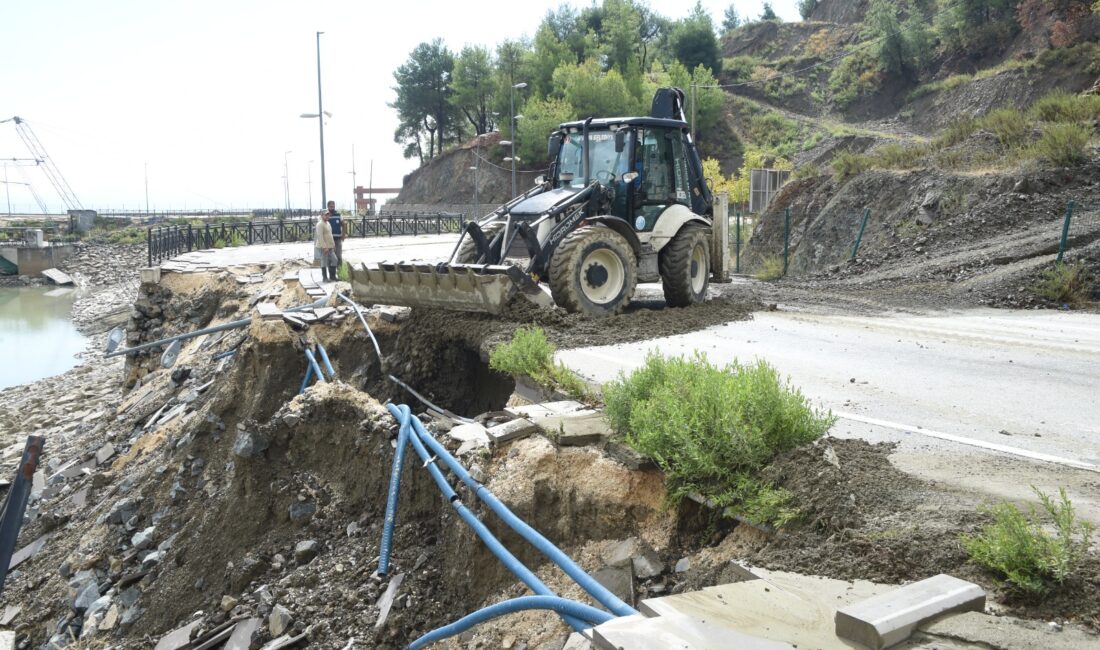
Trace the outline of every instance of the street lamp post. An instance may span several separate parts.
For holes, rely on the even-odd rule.
[[[512,191],[511,196],[515,197],[517,193],[516,167],[515,148],[517,119],[523,116],[517,116],[515,112],[515,104],[514,100],[515,90],[519,89],[523,89],[527,87],[527,82],[521,82],[512,85],[510,94],[511,102],[511,141],[510,139],[512,164],[511,167],[511,179]]]
[[[292,150],[284,151],[284,192],[286,216],[288,219],[290,216],[290,209],[291,204],[290,195],[289,171],[288,162],[288,154],[293,152]]]
[[[318,102],[318,109],[317,113],[304,113],[299,116],[303,118],[317,118],[319,123],[320,156],[322,205],[327,205],[327,197],[325,181],[324,131],[323,126],[325,117],[331,117],[331,114],[323,110],[321,74],[320,45],[320,36],[325,32],[316,32],[317,68]],[[310,210],[312,211],[312,202]]]

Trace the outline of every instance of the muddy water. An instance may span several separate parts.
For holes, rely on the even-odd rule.
[[[70,319],[70,312],[77,293],[71,289],[32,287],[0,288],[0,388],[22,384],[64,372],[79,363],[75,355],[84,350],[87,339],[76,330]]]

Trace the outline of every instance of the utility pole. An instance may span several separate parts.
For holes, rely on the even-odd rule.
[[[292,150],[288,150],[284,152],[284,190],[285,206],[287,217],[289,217],[291,208],[290,191],[288,164],[288,154],[292,152]]]
[[[323,130],[324,116],[322,101],[321,68],[320,49],[319,40],[323,32],[317,31],[316,36],[317,61],[318,101],[318,115],[320,142],[320,164],[321,178],[322,206],[327,206],[327,198],[325,180],[324,134]]]
[[[352,213],[353,217],[359,216],[356,203],[356,196],[355,192],[356,184],[355,151],[355,147],[353,143],[351,146],[352,168],[350,173],[352,177]]]
[[[146,216],[150,215],[149,214],[149,205],[148,182],[148,167],[147,162],[144,162],[144,169],[145,191]]]

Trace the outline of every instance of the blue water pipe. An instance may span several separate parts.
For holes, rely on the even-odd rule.
[[[557,596],[538,577],[512,554],[464,504],[436,465],[437,457],[431,455],[415,433],[407,437],[409,441],[441,491],[458,515],[475,533],[498,560],[514,575],[539,596]],[[399,423],[413,423],[413,432],[417,421],[406,405],[387,404],[387,408]],[[583,621],[567,614],[562,617],[574,630],[580,631],[590,627]],[[387,519],[391,516],[387,511]]]
[[[432,631],[415,640],[408,646],[408,650],[418,650],[443,639],[457,635],[481,623],[516,612],[532,610],[550,610],[560,614],[584,620],[596,625],[612,620],[614,616],[603,611],[582,603],[558,597],[538,596],[524,596],[498,603],[474,612],[448,625]]]
[[[332,380],[336,380],[336,374],[331,363],[326,350],[323,345],[317,342],[316,346],[319,353],[325,369],[328,371],[329,376]]]
[[[392,549],[392,541],[405,454],[411,429],[410,423],[411,415],[407,406],[401,404],[398,408],[401,415],[398,419],[399,423],[399,431],[396,448],[391,470],[391,475],[387,499],[378,570],[379,575],[386,576],[389,570],[389,562]]]
[[[315,356],[312,351],[307,348],[305,351],[305,355],[309,362],[310,367],[320,382],[326,380],[322,372]]]
[[[445,448],[428,433],[418,419],[412,417],[412,425],[419,438],[426,444],[435,455],[495,513],[511,528],[548,558],[596,600],[613,613],[620,616],[627,616],[637,614],[636,610],[629,606],[594,579],[562,551],[540,533],[518,517],[486,488],[470,476],[468,472]]]
[[[304,377],[302,382],[300,386],[299,394],[304,393],[313,375],[313,367],[311,364],[307,364],[307,369]]]

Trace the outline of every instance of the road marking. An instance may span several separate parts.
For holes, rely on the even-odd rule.
[[[1004,445],[908,425],[901,424],[855,414],[833,411],[834,415],[841,418],[911,433],[921,434],[930,437],[954,442],[1046,462],[1054,463],[1094,472],[1100,472],[1100,466],[1085,462]]]

